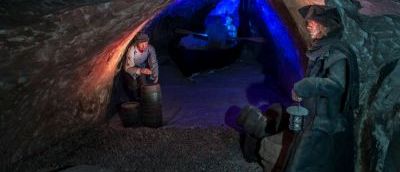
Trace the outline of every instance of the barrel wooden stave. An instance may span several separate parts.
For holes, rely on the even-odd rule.
[[[140,124],[141,120],[139,108],[140,108],[140,104],[137,102],[126,102],[122,104],[121,104],[120,108],[119,113],[120,118],[124,127],[130,127],[134,125]]]
[[[150,85],[145,85],[141,87],[141,102],[142,106],[141,107],[142,119],[143,125],[150,127],[156,128],[162,126],[162,116],[161,95],[161,90],[159,84],[152,84]]]

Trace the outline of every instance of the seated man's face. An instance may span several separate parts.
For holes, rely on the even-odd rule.
[[[148,42],[141,42],[137,44],[137,48],[140,52],[144,52],[148,47]]]
[[[318,22],[314,20],[307,20],[307,28],[308,32],[310,35],[312,40],[315,40],[320,39],[324,36],[326,36],[327,32],[327,28]]]

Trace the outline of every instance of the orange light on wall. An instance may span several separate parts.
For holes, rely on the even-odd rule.
[[[80,93],[83,93],[85,95],[89,95],[101,91],[105,88],[109,87],[113,83],[113,79],[115,75],[117,70],[117,66],[125,52],[126,49],[129,43],[134,37],[147,23],[151,18],[141,23],[141,24],[132,31],[124,34],[117,40],[108,45],[98,54],[93,59],[88,66],[92,66],[93,67],[91,71],[88,76],[84,77],[83,83],[81,86]]]

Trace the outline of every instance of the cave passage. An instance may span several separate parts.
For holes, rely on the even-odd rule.
[[[299,79],[302,74],[296,50],[288,35],[287,31],[277,15],[265,1],[227,0],[204,1],[180,1],[171,5],[149,23],[144,29],[150,36],[150,44],[156,48],[160,69],[160,81],[162,96],[162,104],[163,120],[165,127],[199,127],[228,126],[235,127],[235,116],[230,116],[229,111],[233,109],[239,109],[246,105],[252,105],[264,110],[272,103],[281,103],[285,105],[290,103],[287,88],[291,87],[294,78]],[[233,37],[250,37],[264,38],[264,42],[245,41],[235,41],[230,47],[216,48],[198,47],[208,43],[206,38],[194,38],[200,42],[190,42],[196,44],[194,48],[182,47],[182,40],[193,35],[176,32],[179,28],[197,33],[206,33],[216,16],[220,18],[228,29],[221,31],[227,31]]]
[[[288,0],[161,0],[154,1],[138,0],[44,0],[39,2],[31,0],[5,0],[0,3],[0,50],[1,54],[0,107],[0,141],[2,157],[0,161],[0,171],[240,171],[268,171],[272,168],[284,168],[284,161],[291,138],[285,136],[286,132],[263,138],[260,149],[252,153],[260,156],[262,165],[249,162],[245,155],[243,136],[252,136],[237,132],[235,116],[242,107],[249,104],[264,110],[276,102],[291,105],[290,92],[295,82],[303,77],[303,72],[299,52],[306,47],[300,41],[309,42],[303,18],[296,10],[303,6],[317,3],[336,6],[340,12],[344,31],[341,40],[355,52],[346,55],[355,55],[358,65],[352,72],[359,71],[359,104],[355,117],[353,142],[355,151],[354,162],[356,171],[399,171],[400,149],[399,126],[399,83],[400,69],[399,65],[400,35],[399,0],[360,0],[356,1]],[[120,85],[118,75],[127,45],[141,29],[150,35],[150,43],[156,48],[160,69],[160,80],[162,95],[163,127],[122,127],[118,112],[118,105],[124,97],[115,93]],[[221,45],[219,32],[229,36],[229,42]],[[218,20],[222,21],[217,27],[213,27]],[[108,118],[104,121],[105,112]],[[211,39],[215,43],[210,46]]]

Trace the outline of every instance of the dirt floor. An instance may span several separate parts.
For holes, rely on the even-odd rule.
[[[254,59],[238,59],[235,63],[222,69],[208,71],[200,73],[189,79],[182,76],[174,65],[169,63],[161,67],[162,101],[164,122],[167,127],[227,127],[229,121],[228,110],[236,108],[241,108],[248,104],[264,109],[273,103],[288,101],[282,95],[271,76],[264,74],[264,70],[261,64]]]
[[[172,128],[166,128],[154,129],[143,127],[134,129],[115,126],[105,126],[78,133],[59,145],[56,145],[44,154],[19,164],[14,171],[56,171],[79,165],[89,165],[96,166],[116,171],[261,171],[262,169],[258,164],[245,162],[241,155],[239,144],[239,136],[234,130],[227,128],[220,127],[204,128],[188,128],[184,129]]]

